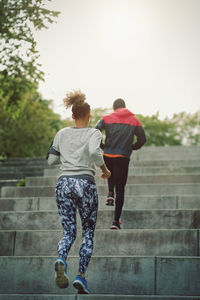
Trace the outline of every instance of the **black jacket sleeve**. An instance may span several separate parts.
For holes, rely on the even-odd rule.
[[[138,128],[137,126],[134,134],[136,135],[137,139],[136,144],[135,142],[132,146],[132,150],[137,150],[141,148],[146,142],[146,136],[144,130],[142,126],[138,126]]]
[[[101,130],[99,131],[103,131],[105,128],[105,124],[103,119],[100,120],[100,122],[99,120],[95,126],[95,128]],[[103,144],[102,140],[100,146],[100,147],[103,151],[105,144]]]
[[[99,120],[95,126],[95,128],[100,130],[101,131],[105,129],[105,124],[103,119],[100,120],[100,122]]]
[[[60,152],[56,151],[52,146],[53,144],[53,140],[52,142],[47,153],[46,158],[47,160],[49,156],[49,154],[53,154],[57,156],[60,156]]]

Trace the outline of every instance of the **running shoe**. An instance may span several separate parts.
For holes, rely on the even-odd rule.
[[[74,288],[75,288],[78,290],[78,294],[89,294],[91,293],[87,286],[87,282],[86,279],[84,279],[81,275],[77,275],[73,283]]]
[[[64,259],[63,259],[60,257],[59,256],[55,263],[55,280],[58,287],[63,288],[67,288],[69,283],[69,280],[67,274],[67,264]]]
[[[121,226],[121,222],[119,221],[113,221],[112,225],[111,225],[110,229],[119,230],[121,229],[120,224]]]
[[[106,202],[106,205],[109,206],[114,206],[114,193],[109,192]]]

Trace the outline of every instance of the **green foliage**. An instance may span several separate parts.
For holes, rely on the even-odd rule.
[[[184,112],[182,112],[178,114],[174,114],[174,115],[171,121],[174,125],[183,144],[188,145],[200,145],[200,111],[197,111],[197,112],[193,114]]]
[[[8,105],[8,98],[0,96],[0,154],[5,157],[25,157],[44,156],[48,149],[48,147],[54,136],[57,130],[59,130],[65,124],[60,120],[60,116],[54,113],[50,107],[50,101],[42,100],[38,92],[31,91],[24,94],[22,98],[15,104]]]
[[[95,108],[97,109],[93,109],[91,112],[91,117],[89,125],[91,127],[95,127],[95,126],[97,123],[102,117],[104,115],[111,113],[111,109]]]
[[[157,113],[156,115],[150,116],[146,116],[138,115],[136,116],[140,121],[141,122],[146,134],[147,139],[146,146],[155,145],[155,146],[174,145],[181,145],[182,143],[181,139],[176,129],[176,125],[168,119],[166,117],[163,121],[159,119],[159,114]]]
[[[93,128],[101,118],[102,116],[111,112],[111,110],[109,109],[97,108],[92,110],[91,111],[91,116],[89,124],[89,127]],[[75,124],[73,119],[71,118],[66,118],[65,121],[65,127],[70,127],[75,125],[73,124]]]
[[[36,49],[36,42],[34,36],[34,30],[40,30],[47,27],[48,23],[53,23],[60,12],[48,10],[44,8],[46,2],[52,0],[0,0],[0,38],[1,42],[0,47],[0,72],[2,72],[5,77],[23,78],[25,80],[33,80],[37,82],[43,78],[43,72],[39,69],[40,65],[37,63],[38,53]]]
[[[43,74],[37,61],[39,55],[36,49],[36,42],[34,36],[34,31],[47,28],[47,25],[54,22],[59,13],[45,9],[45,5],[49,0],[1,0],[0,3],[0,101],[0,157],[5,158],[14,157],[37,156],[41,156],[45,155],[52,140],[55,134],[63,125],[59,115],[55,114],[51,108],[51,101],[44,100],[38,92],[38,82],[43,79]]]
[[[27,179],[24,178],[20,179],[19,183],[18,181],[16,185],[17,186],[25,186],[26,182],[26,180]]]

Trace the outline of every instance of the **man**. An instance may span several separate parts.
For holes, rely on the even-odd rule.
[[[111,229],[120,229],[120,218],[124,202],[124,197],[125,187],[127,179],[130,156],[133,150],[137,150],[141,148],[146,142],[146,138],[144,130],[139,120],[135,117],[133,113],[126,108],[125,100],[119,98],[114,101],[113,106],[114,112],[108,115],[102,117],[95,127],[101,131],[105,130],[106,137],[105,141],[105,145],[101,144],[104,151],[104,160],[108,168],[111,172],[111,176],[108,180],[108,187],[109,191],[106,205],[114,205],[114,189],[116,193],[115,200],[115,217],[111,227]],[[134,137],[135,135],[137,140],[134,144]]]

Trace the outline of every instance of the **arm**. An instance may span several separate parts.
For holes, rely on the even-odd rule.
[[[48,164],[51,165],[55,165],[60,163],[60,155],[58,156],[53,154],[49,154],[48,159]]]
[[[59,164],[60,162],[60,156],[58,140],[58,135],[56,135],[53,141],[50,146],[50,147],[46,156],[47,161],[48,159],[48,164],[50,165]]]
[[[102,171],[102,175],[100,176],[104,179],[108,179],[111,175],[111,173],[107,168],[105,164],[105,163],[101,166],[100,167]]]
[[[96,129],[90,139],[89,144],[89,151],[96,165],[101,168],[102,172],[102,173],[101,177],[107,179],[105,178],[109,178],[111,174],[109,170],[107,168],[104,162],[103,155],[102,156],[102,151],[100,150],[101,138],[101,133],[97,130]]]
[[[95,126],[95,128],[101,130],[99,131],[103,131],[105,128],[105,124],[103,119],[99,120]]]
[[[105,130],[105,124],[103,119],[99,120],[95,126],[95,128],[101,131]],[[101,139],[100,147],[103,151],[105,145],[103,143]]]
[[[146,136],[144,130],[142,126],[138,126],[137,128],[136,126],[136,130],[134,134],[137,136],[137,139],[136,144],[135,142],[132,146],[132,150],[137,150],[141,148],[146,142]]]

